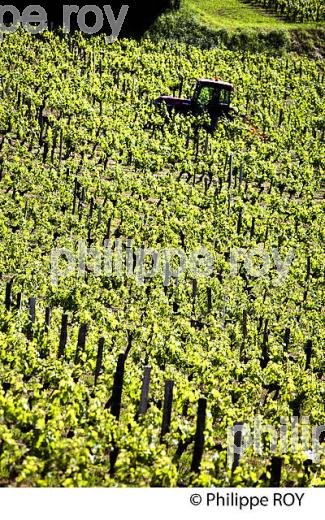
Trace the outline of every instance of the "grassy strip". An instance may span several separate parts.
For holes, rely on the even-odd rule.
[[[183,4],[182,8],[177,12],[170,12],[161,16],[147,34],[151,38],[155,41],[162,39],[173,39],[195,45],[204,49],[216,47],[239,51],[262,52],[278,55],[290,51],[308,55],[312,57],[325,56],[325,26],[316,28],[316,24],[287,24],[276,19],[265,17],[275,23],[268,25],[254,25],[253,23],[240,26],[230,22],[225,16],[223,25],[218,25],[216,16],[214,23],[209,23],[209,10],[207,10],[206,19],[194,10]],[[254,8],[245,5],[244,12],[255,12]],[[234,0],[227,0],[228,5],[240,3]],[[213,0],[202,0],[202,5],[209,4]],[[198,3],[198,0],[184,0],[188,2]],[[226,2],[217,0],[218,5]],[[256,14],[256,19],[262,15]]]
[[[317,24],[312,22],[303,24],[299,23],[291,23],[281,19],[271,12],[259,7],[250,5],[242,0],[183,0],[183,6],[197,15],[202,22],[213,28],[225,27],[229,29],[248,29],[257,28],[278,30],[297,29],[316,29],[320,27],[325,27],[325,23],[323,22]]]

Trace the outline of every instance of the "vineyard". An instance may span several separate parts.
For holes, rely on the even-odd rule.
[[[262,434],[262,448],[258,454],[252,443],[229,463],[229,437],[236,446],[243,441],[241,435],[228,436],[235,424],[252,428],[258,415],[265,425],[280,430],[284,418],[313,427],[325,424],[324,391],[324,177],[324,109],[325,77],[323,61],[291,56],[282,58],[216,49],[205,51],[182,43],[120,40],[109,46],[102,35],[88,40],[78,33],[70,38],[47,32],[36,38],[22,31],[4,38],[0,60],[0,481],[2,486],[294,486],[325,486],[324,434],[317,445],[298,443],[283,450],[273,446],[269,433]],[[197,78],[219,77],[235,85],[235,117],[219,120],[214,133],[207,131],[206,116],[171,115],[153,103],[161,93],[191,98]],[[176,257],[170,262],[167,280],[158,275],[140,279],[135,269],[141,248],[182,250],[187,256],[204,248],[213,255],[213,267],[207,276],[201,269],[183,274]],[[108,243],[113,249],[121,245],[122,273],[95,271],[93,259],[82,269],[53,278],[53,250],[77,251],[80,241],[101,252]],[[269,252],[273,261],[264,274],[259,276],[261,256],[255,258],[255,271],[240,257],[235,270],[231,261],[234,250]],[[283,277],[277,268],[289,258]],[[62,273],[67,261],[61,258]]]
[[[221,26],[229,26],[231,22],[234,27],[240,26],[253,27],[265,27],[269,26],[270,29],[281,28],[291,28],[299,26],[306,25],[317,27],[321,27],[324,21],[325,11],[324,1],[320,0],[184,0],[180,3],[182,7],[188,7],[198,13],[204,18]]]
[[[298,22],[318,22],[325,19],[325,6],[323,0],[258,0],[260,1],[250,0],[254,4],[260,5],[268,9],[273,9],[278,15],[286,17],[289,21]]]

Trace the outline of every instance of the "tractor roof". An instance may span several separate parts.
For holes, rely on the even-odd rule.
[[[220,80],[215,80],[207,79],[201,78],[203,79],[199,79],[198,82],[205,85],[210,85],[217,86],[223,89],[231,91],[234,91],[234,86],[230,83],[224,82]]]

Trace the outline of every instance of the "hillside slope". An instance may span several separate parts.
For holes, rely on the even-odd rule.
[[[310,28],[324,27],[324,22],[314,23],[316,22],[300,23],[291,23],[278,17],[270,11],[264,9],[239,0],[183,0],[183,6],[198,14],[202,21],[215,28],[225,27],[230,28],[242,28],[285,29]]]
[[[289,51],[293,51],[299,54],[307,55],[312,59],[321,57],[325,55],[325,22],[292,23],[283,18],[276,16],[276,14],[246,2],[237,0],[182,0],[180,11],[163,14],[152,27],[147,34],[157,42],[165,38],[193,44],[201,48],[208,48],[216,47],[239,51],[259,52],[277,55]]]

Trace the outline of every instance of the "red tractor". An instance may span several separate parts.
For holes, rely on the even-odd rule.
[[[155,102],[156,106],[166,105],[169,110],[174,110],[179,113],[187,113],[191,112],[195,114],[199,114],[203,112],[208,112],[211,118],[212,122],[216,121],[222,115],[228,116],[232,110],[230,106],[231,100],[231,95],[234,91],[234,87],[232,84],[221,81],[219,77],[214,80],[204,79],[198,79],[192,99],[183,99],[171,96],[160,96]]]

